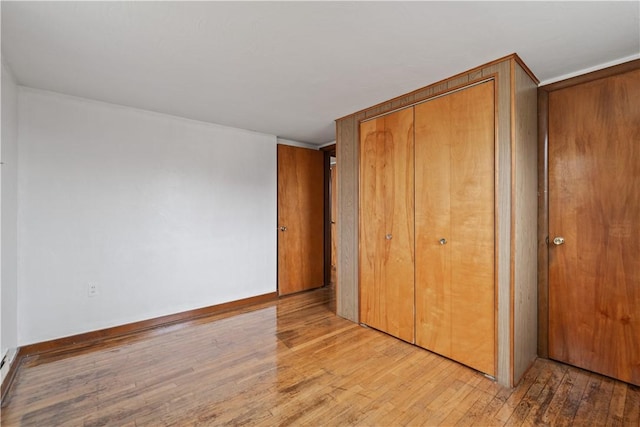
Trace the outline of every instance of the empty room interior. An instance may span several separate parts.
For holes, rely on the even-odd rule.
[[[1,426],[320,425],[333,426],[476,425],[575,425],[640,426],[640,1],[378,1],[374,2],[236,1],[9,1],[1,0],[0,287]]]

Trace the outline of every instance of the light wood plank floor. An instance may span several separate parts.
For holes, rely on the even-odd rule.
[[[373,330],[364,328],[335,316],[331,310],[331,300],[326,289],[283,298],[279,301],[107,342],[89,349],[32,357],[23,363],[2,409],[2,426],[197,425],[358,425],[365,426],[420,425],[639,425],[640,388],[547,360],[538,360],[516,389],[504,388],[466,367]]]

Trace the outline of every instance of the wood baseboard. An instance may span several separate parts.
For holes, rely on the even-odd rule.
[[[0,406],[3,406],[5,402],[5,398],[9,389],[10,389],[19,367],[21,364],[24,357],[24,353],[21,347],[17,347],[16,354],[10,362],[9,361],[10,365],[6,375],[3,379],[0,385]]]
[[[278,298],[277,292],[265,294],[215,305],[164,316],[132,323],[84,333],[42,342],[27,345],[19,348],[23,358],[46,353],[55,353],[71,351],[93,345],[106,340],[117,338],[163,327],[212,315],[218,314],[238,308],[251,306],[267,302],[274,301]]]
[[[243,299],[201,308],[141,321],[118,326],[89,332],[19,347],[8,371],[0,386],[0,403],[4,404],[6,395],[11,387],[17,372],[25,359],[31,356],[54,353],[62,353],[92,346],[107,340],[132,335],[183,322],[191,321],[196,319],[219,314],[240,308],[247,308],[278,299],[277,293],[273,292]]]

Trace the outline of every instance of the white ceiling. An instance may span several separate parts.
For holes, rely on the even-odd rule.
[[[288,139],[317,144],[333,141],[335,119],[514,52],[518,53],[542,82],[608,63],[640,57],[640,2],[226,2],[2,2],[2,54],[22,85],[276,135]]]

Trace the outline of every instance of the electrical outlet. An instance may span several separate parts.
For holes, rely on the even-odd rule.
[[[97,284],[95,283],[89,283],[88,286],[88,296],[91,297],[95,297],[97,294]]]

